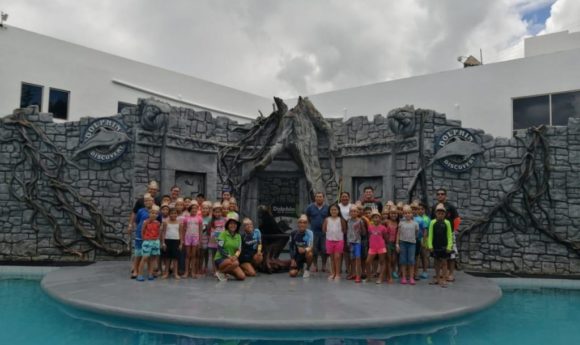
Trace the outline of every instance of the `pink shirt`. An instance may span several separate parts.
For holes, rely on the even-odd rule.
[[[386,248],[384,239],[383,237],[387,230],[385,226],[381,224],[375,225],[371,223],[368,227],[369,239],[369,249],[378,250]]]
[[[208,245],[209,248],[217,248],[217,239],[220,233],[224,231],[225,229],[226,217],[222,217],[220,218],[213,219],[213,227],[211,228],[211,232]]]
[[[397,233],[398,230],[396,225],[394,226],[387,226],[386,228],[388,236],[388,243],[396,243],[396,239]]]
[[[203,228],[203,219],[200,217],[196,215],[197,216],[190,216],[192,215],[184,217],[182,223],[185,229],[185,234],[192,237],[197,238],[199,239],[200,233]]]

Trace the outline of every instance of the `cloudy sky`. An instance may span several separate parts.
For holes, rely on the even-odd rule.
[[[580,31],[580,0],[367,0],[363,1],[341,0],[239,0],[83,0],[0,0],[0,9],[9,13],[8,24],[222,84],[267,97],[275,95],[285,97],[318,93],[411,76],[459,68],[457,57],[463,55],[479,56],[479,48],[483,50],[484,64],[522,57],[524,37],[564,30]]]

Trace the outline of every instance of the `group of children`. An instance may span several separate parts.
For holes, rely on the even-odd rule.
[[[331,258],[331,268],[329,279],[339,279],[342,265],[342,255],[345,254],[346,262],[347,279],[357,282],[367,281],[374,277],[378,285],[384,281],[391,283],[400,276],[400,283],[414,285],[418,279],[428,279],[429,253],[435,258],[435,277],[431,283],[446,287],[447,283],[446,261],[453,249],[453,235],[451,223],[445,219],[446,209],[444,204],[438,204],[435,209],[435,219],[431,220],[426,214],[425,206],[417,201],[407,205],[388,202],[384,205],[382,213],[376,207],[364,206],[360,201],[350,207],[347,221],[342,215],[339,204],[334,204],[329,207],[329,216],[324,220],[322,229],[326,236],[326,252]],[[311,255],[304,255],[293,248],[306,247],[304,253],[309,254],[308,243],[296,244],[293,236],[291,240],[291,257],[293,257],[293,269],[290,274],[295,277],[298,271],[304,268],[304,276],[308,278]],[[301,221],[307,221],[307,216],[302,216],[299,220],[299,234]],[[298,266],[298,261],[306,263],[306,267]],[[418,275],[419,262],[423,273]]]
[[[163,196],[161,206],[155,205],[153,197],[148,193],[143,196],[144,207],[139,209],[134,218],[134,225],[130,228],[135,229],[132,276],[139,281],[155,280],[157,271],[161,271],[162,279],[168,278],[171,273],[175,279],[188,278],[200,278],[208,272],[209,261],[214,257],[218,248],[218,236],[225,230],[226,220],[231,219],[238,221],[237,204],[234,198],[214,203],[203,200],[194,200],[190,198],[178,198],[172,202],[170,196]],[[180,258],[185,262],[183,270],[180,275],[179,262]],[[147,266],[147,274],[144,273],[145,266]]]
[[[360,202],[351,205],[345,218],[338,203],[329,206],[329,215],[323,220],[322,229],[325,235],[326,253],[332,258],[329,279],[340,279],[344,253],[347,278],[358,283],[375,279],[377,284],[384,282],[393,283],[393,279],[400,279],[401,284],[415,285],[417,279],[428,279],[429,253],[435,260],[435,275],[431,284],[447,287],[446,261],[453,248],[453,229],[451,223],[445,219],[446,209],[442,202],[435,207],[435,219],[430,219],[423,204],[415,201],[409,205],[395,204],[389,201],[384,206],[381,213],[377,207],[365,206]],[[143,207],[138,210],[134,219],[135,241],[132,277],[139,281],[154,280],[159,271],[163,280],[171,275],[176,279],[189,277],[198,278],[208,274],[209,261],[215,259],[219,246],[220,234],[224,232],[230,220],[235,220],[239,229],[240,224],[236,200],[229,195],[221,202],[212,202],[201,199],[162,197],[161,206],[156,206],[152,195],[146,193],[143,198]],[[309,277],[313,258],[312,251],[314,237],[308,227],[308,218],[303,214],[298,220],[298,229],[290,233],[290,275],[295,278],[301,270],[305,278]],[[217,277],[222,278],[212,264],[213,270]],[[418,274],[419,263],[423,272]],[[180,258],[185,264],[179,265]]]

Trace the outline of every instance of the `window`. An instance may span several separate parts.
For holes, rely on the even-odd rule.
[[[123,109],[127,107],[131,107],[136,106],[136,105],[129,103],[119,101],[118,103],[117,112],[120,113],[121,113]]]
[[[566,126],[568,123],[568,118],[573,117],[580,117],[580,91],[576,91],[574,92],[570,92],[554,94],[551,95],[552,111],[552,125],[557,126]]]
[[[513,128],[514,130],[538,126],[543,124],[550,125],[550,116],[549,95],[538,96],[522,98],[513,100]]]
[[[520,98],[513,99],[513,130],[528,128],[541,125],[562,126],[567,126],[569,117],[580,117],[580,91],[567,92]]]
[[[20,108],[24,108],[33,105],[37,105],[40,111],[42,111],[42,102],[43,86],[26,83],[23,82],[21,88],[20,104]]]
[[[55,118],[67,120],[68,116],[69,96],[70,92],[68,91],[56,89],[51,88],[49,94],[49,107],[48,111],[53,114],[54,119]]]

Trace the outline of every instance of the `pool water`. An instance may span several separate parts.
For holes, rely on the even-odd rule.
[[[68,308],[51,299],[41,290],[39,281],[29,280],[0,280],[0,344],[66,344],[85,345],[108,344],[146,345],[153,344],[174,345],[217,344],[393,344],[408,345],[423,344],[427,345],[464,344],[476,345],[505,344],[532,344],[567,345],[580,343],[580,333],[576,330],[580,323],[580,290],[532,289],[504,289],[502,299],[494,306],[476,315],[425,328],[413,327],[399,330],[371,331],[368,338],[363,334],[352,334],[342,333],[337,337],[327,334],[322,339],[312,334],[313,341],[266,340],[238,340],[228,335],[227,330],[219,331],[208,337],[208,331],[198,332],[193,329],[105,317]],[[276,337],[292,339],[293,335],[277,332]],[[262,335],[255,334],[247,337],[257,339]],[[204,334],[204,339],[191,334]],[[391,334],[382,337],[376,334]],[[404,333],[408,335],[394,335]]]

